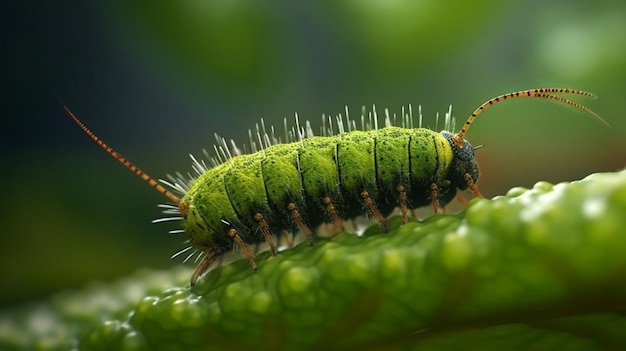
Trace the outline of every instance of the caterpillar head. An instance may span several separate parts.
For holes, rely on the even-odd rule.
[[[479,174],[479,167],[474,156],[474,148],[467,140],[463,140],[463,147],[457,146],[454,140],[454,134],[447,131],[441,131],[442,135],[447,139],[452,149],[454,157],[448,174],[448,178],[451,182],[451,187],[463,190],[467,189],[471,183],[475,183],[477,181]],[[467,181],[470,176],[471,182]]]

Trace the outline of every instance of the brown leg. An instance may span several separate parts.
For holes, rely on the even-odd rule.
[[[398,205],[400,209],[402,216],[402,224],[406,224],[408,222],[408,218],[407,213],[408,212],[407,205],[407,196],[404,185],[399,184],[396,189],[398,192]]]
[[[343,230],[342,222],[340,218],[339,218],[335,208],[330,198],[326,197],[322,199],[322,201],[325,206],[327,211],[333,222],[333,233],[336,233],[342,230]]]
[[[274,240],[274,238],[262,214],[258,213],[254,215],[254,219],[257,223],[261,229],[266,241],[270,247],[271,254],[274,256],[278,253],[276,244]]]
[[[239,235],[235,229],[230,229],[228,233],[228,236],[233,239],[235,243],[242,251],[245,257],[248,258],[252,269],[256,271],[258,268],[253,256],[246,244]]]
[[[463,206],[467,206],[468,202],[468,201],[462,194],[462,192],[458,191],[457,192],[455,196],[455,199],[460,202]]]
[[[381,227],[386,233],[387,230],[387,221],[385,217],[380,213],[375,204],[373,199],[370,196],[368,192],[364,190],[360,194],[364,202],[370,213],[376,220]]]
[[[285,230],[282,230],[280,235],[281,239],[280,242],[289,247],[293,247],[293,240],[291,234]]]
[[[411,210],[411,214],[413,219],[419,219],[419,217],[418,212],[416,208],[412,209]]]
[[[477,197],[482,198],[483,196],[478,189],[469,173],[465,173],[464,175],[464,179],[466,182],[469,188],[472,192],[475,197]]]
[[[312,231],[304,224],[301,217],[296,205],[293,203],[289,203],[287,207],[291,214],[293,219],[298,227],[305,235],[311,246],[315,245],[314,244],[314,240]]]
[[[433,207],[434,213],[441,213],[441,212],[438,201],[438,186],[434,183],[431,184],[431,189],[430,193],[432,205]]]
[[[203,258],[197,266],[192,275],[190,281],[190,287],[194,287],[198,279],[209,267],[214,260],[216,252],[213,248],[207,248],[203,250],[205,254]]]

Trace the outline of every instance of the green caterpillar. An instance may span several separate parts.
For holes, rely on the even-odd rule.
[[[464,137],[473,121],[483,110],[496,103],[512,98],[529,97],[549,99],[584,110],[607,124],[600,116],[586,107],[555,94],[572,94],[594,97],[594,93],[564,88],[547,88],[526,90],[502,95],[489,100],[474,110],[458,134],[445,131],[439,133],[429,129],[392,126],[388,115],[383,128],[378,129],[376,115],[373,119],[374,125],[370,130],[357,130],[348,120],[348,132],[339,116],[337,135],[332,130],[332,122],[325,130],[326,136],[313,136],[309,125],[305,130],[298,125],[284,144],[257,126],[259,149],[251,142],[252,153],[232,156],[231,151],[238,153],[237,148],[229,148],[224,139],[218,138],[217,157],[211,158],[212,167],[192,157],[195,175],[186,178],[180,175],[161,182],[182,196],[175,195],[106,144],[89,129],[64,105],[65,110],[87,135],[108,153],[166,197],[172,204],[160,205],[169,216],[161,220],[181,220],[183,229],[174,231],[187,233],[189,246],[172,257],[191,250],[187,260],[197,252],[200,261],[190,280],[192,286],[219,255],[232,249],[236,245],[248,259],[252,268],[257,269],[254,256],[247,245],[266,241],[273,255],[277,254],[276,233],[302,231],[310,244],[315,243],[312,229],[324,222],[332,223],[334,232],[341,230],[343,221],[368,214],[386,231],[386,217],[398,207],[404,224],[408,221],[408,211],[429,204],[437,212],[454,198],[459,190],[469,189],[475,197],[482,197],[476,185],[480,170],[474,158],[474,148]]]

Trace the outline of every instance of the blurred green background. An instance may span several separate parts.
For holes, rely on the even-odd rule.
[[[175,224],[149,224],[161,214],[156,204],[165,200],[94,145],[67,117],[58,102],[59,97],[102,138],[154,177],[190,169],[189,153],[198,154],[212,145],[214,132],[240,143],[247,141],[247,129],[261,118],[282,130],[283,118],[297,114],[319,126],[321,113],[338,114],[347,104],[355,115],[364,104],[399,112],[404,104],[422,105],[427,124],[433,126],[435,112],[445,113],[450,103],[460,124],[483,101],[499,94],[534,87],[569,87],[597,92],[599,100],[576,99],[602,115],[613,127],[608,128],[581,111],[544,101],[521,99],[496,106],[478,118],[467,138],[474,144],[485,144],[478,154],[482,173],[479,185],[486,197],[501,194],[513,186],[530,186],[539,179],[557,182],[577,179],[593,172],[615,170],[626,166],[626,120],[623,116],[626,81],[626,3],[622,1],[438,1],[432,0],[271,2],[182,0],[158,6],[150,1],[71,2],[15,2],[4,10],[1,93],[2,200],[0,244],[0,308],[41,298],[63,289],[78,288],[93,280],[108,280],[127,275],[141,267],[166,268],[178,264],[168,257],[182,246],[183,237],[166,234]]]

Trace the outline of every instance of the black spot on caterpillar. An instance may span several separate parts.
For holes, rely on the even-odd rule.
[[[236,247],[241,250],[254,270],[258,267],[248,245],[266,241],[273,255],[277,254],[276,234],[286,231],[303,233],[312,246],[315,240],[312,229],[324,222],[332,223],[333,231],[341,231],[344,221],[366,214],[372,217],[385,231],[389,214],[398,207],[403,223],[407,223],[409,211],[428,204],[437,212],[454,198],[458,190],[470,190],[475,197],[482,197],[476,184],[480,170],[474,158],[474,148],[464,137],[473,121],[483,110],[496,103],[512,98],[529,97],[549,99],[586,111],[608,125],[600,116],[586,107],[556,94],[570,94],[594,97],[593,93],[565,88],[547,88],[526,90],[502,95],[486,101],[473,112],[457,134],[447,131],[436,132],[426,128],[412,128],[411,119],[402,113],[403,127],[394,126],[388,114],[383,128],[377,128],[377,115],[370,119],[373,125],[357,131],[355,122],[339,115],[336,123],[337,133],[333,129],[332,120],[323,130],[322,136],[314,136],[309,124],[301,128],[296,117],[296,124],[282,144],[272,133],[266,133],[264,125],[257,127],[256,140],[251,137],[251,153],[244,154],[219,137],[215,157],[208,157],[210,165],[191,156],[193,173],[187,178],[180,175],[158,182],[107,145],[89,129],[64,105],[65,110],[80,128],[104,150],[166,197],[172,203],[160,205],[168,217],[156,221],[181,220],[183,229],[171,232],[187,234],[189,246],[172,257],[190,251],[188,259],[197,253],[200,261],[190,280],[192,286],[219,255]]]

